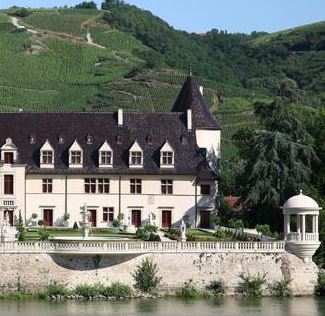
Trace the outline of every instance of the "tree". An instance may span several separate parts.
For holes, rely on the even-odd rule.
[[[97,6],[95,2],[94,1],[90,1],[90,2],[85,1],[81,3],[76,5],[75,8],[78,9],[97,9]]]
[[[20,209],[19,211],[19,215],[17,224],[18,238],[19,241],[24,241],[26,237],[26,231],[23,221]]]
[[[318,159],[311,145],[311,138],[301,122],[294,113],[290,112],[287,107],[279,99],[269,104],[255,103],[255,113],[264,129],[255,131],[246,130],[242,130],[235,134],[234,138],[238,145],[241,157],[244,160],[243,171],[238,178],[241,196],[240,202],[244,204],[244,209],[246,213],[248,221],[253,225],[265,223],[270,224],[273,229],[282,229],[282,217],[279,207],[291,196],[298,193],[300,189],[305,189],[310,181],[312,169],[312,163]]]
[[[101,6],[102,10],[108,10],[112,7],[124,4],[124,2],[120,0],[105,0],[102,4]]]

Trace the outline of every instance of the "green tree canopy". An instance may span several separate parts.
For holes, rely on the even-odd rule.
[[[259,119],[261,125],[265,128],[256,131],[244,130],[239,131],[234,137],[239,148],[240,154],[243,160],[243,168],[238,178],[240,187],[241,199],[245,206],[245,210],[247,211],[248,219],[251,224],[262,223],[270,224],[273,228],[282,229],[282,218],[279,207],[283,204],[286,199],[307,187],[310,181],[313,162],[318,159],[311,145],[311,138],[301,122],[294,113],[288,111],[286,107],[279,99],[269,104],[255,103],[255,113]]]
[[[94,1],[90,1],[90,2],[85,1],[81,3],[76,5],[75,8],[78,9],[97,9],[97,6],[95,2]]]

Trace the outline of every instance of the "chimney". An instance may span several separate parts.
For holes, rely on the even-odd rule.
[[[203,86],[199,86],[200,93],[202,94],[203,97]]]
[[[188,131],[191,131],[192,129],[192,111],[193,110],[189,109],[187,111],[187,127]]]
[[[118,126],[122,127],[123,125],[123,109],[118,109]]]

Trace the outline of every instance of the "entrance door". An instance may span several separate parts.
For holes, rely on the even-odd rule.
[[[132,210],[132,225],[134,225],[136,227],[140,227],[141,225],[141,210]]]
[[[9,222],[10,226],[13,226],[13,210],[5,210],[4,213],[4,215],[6,215]]]
[[[201,211],[200,214],[200,227],[203,228],[210,228],[210,212],[208,211]]]
[[[162,213],[162,227],[165,228],[170,228],[171,226],[171,211],[169,210],[163,210]]]
[[[88,210],[90,215],[90,219],[89,220],[91,224],[91,227],[96,227],[97,225],[97,215],[96,210]]]
[[[51,209],[44,209],[43,211],[43,215],[44,225],[47,226],[53,226],[53,210]]]

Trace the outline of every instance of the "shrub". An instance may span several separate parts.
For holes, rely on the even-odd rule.
[[[121,214],[118,214],[117,218],[113,220],[113,227],[120,227],[122,225],[124,217],[124,214],[120,213]]]
[[[228,221],[228,225],[230,228],[241,229],[239,228],[244,228],[244,225],[243,220],[239,219],[235,220],[236,219],[231,219]]]
[[[136,288],[137,288],[142,291],[148,293],[153,293],[157,291],[157,288],[160,283],[162,278],[157,275],[159,271],[157,267],[157,264],[153,262],[153,260],[148,258],[144,258],[146,259],[143,259],[140,265],[138,265],[135,271],[132,275],[135,280],[136,284]]]
[[[87,284],[79,285],[75,288],[75,292],[76,294],[84,297],[89,299],[95,297],[99,295],[105,295],[106,291],[106,287],[99,283],[98,284],[90,285]]]
[[[39,220],[38,223],[39,226],[44,226],[45,224],[44,220]]]
[[[319,296],[325,296],[325,274],[323,273],[319,273],[318,277],[318,281],[316,286],[315,289],[315,294]]]
[[[157,234],[158,227],[154,225],[148,224],[141,228],[141,227],[137,229],[136,233],[136,237],[142,240],[149,241],[149,240],[154,241],[158,240],[156,239],[158,238],[153,236],[157,236],[156,232]],[[159,241],[160,239],[158,235]]]
[[[33,219],[37,219],[38,218],[38,214],[34,213],[32,213],[31,218]]]
[[[224,295],[226,290],[224,282],[221,280],[213,280],[215,281],[211,281],[207,287],[207,290],[211,291],[214,295]]]
[[[40,239],[41,241],[45,241],[49,239],[50,236],[50,232],[43,228],[42,228],[38,230],[38,235],[39,233]]]
[[[19,241],[24,241],[26,237],[26,231],[21,214],[21,212],[19,209],[19,215],[17,224],[18,238]]]
[[[131,287],[125,284],[119,283],[120,282],[116,282],[114,283],[113,283],[109,286],[105,288],[105,290],[104,295],[110,297],[114,297],[118,298],[129,297],[132,295],[132,291],[133,292]]]
[[[58,296],[56,295],[64,296],[69,294],[69,290],[62,284],[59,284],[55,282],[47,287],[46,294],[49,296]]]
[[[266,236],[273,236],[272,232],[271,231],[270,225],[266,224],[259,224],[261,225],[256,225],[256,230]]]
[[[246,296],[258,297],[262,295],[262,285],[265,284],[265,276],[259,276],[261,275],[254,276],[248,275],[250,274],[245,275],[245,273],[241,273],[239,276],[241,280],[239,289],[242,294]]]
[[[77,230],[79,228],[77,223],[75,220],[73,227],[74,230]]]
[[[184,299],[194,299],[201,298],[203,295],[203,293],[193,285],[191,278],[189,281],[184,283],[184,285],[178,293],[177,291],[177,296]]]
[[[19,8],[15,11],[10,14],[17,17],[23,17],[21,18],[29,16],[31,13],[31,11],[29,11],[25,8],[21,7],[23,8]]]
[[[291,290],[289,287],[289,282],[285,281],[277,281],[279,282],[275,282],[272,286],[271,284],[271,289],[272,295],[279,297],[287,297],[291,296]]]

